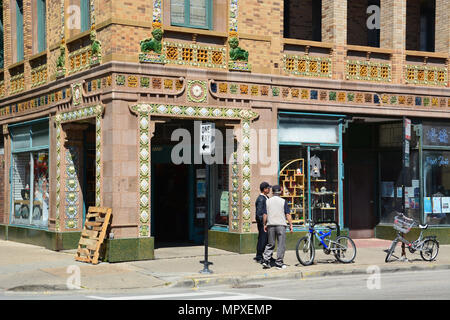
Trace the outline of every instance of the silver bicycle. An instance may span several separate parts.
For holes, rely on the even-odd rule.
[[[402,248],[397,244],[404,243],[411,253],[419,251],[423,260],[428,261],[432,261],[436,259],[439,251],[439,243],[436,239],[436,236],[429,236],[423,237],[423,232],[428,228],[428,224],[422,225],[410,218],[406,217],[402,212],[394,218],[394,229],[397,230],[397,235],[390,247],[387,251],[387,255],[385,259],[386,263],[390,261],[392,257],[399,259],[398,253]],[[421,231],[419,237],[414,242],[410,242],[404,238],[404,234],[408,233],[414,225],[418,225]]]

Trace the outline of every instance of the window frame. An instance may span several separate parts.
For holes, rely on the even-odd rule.
[[[203,29],[208,30],[212,30],[213,28],[213,0],[205,0],[206,10],[206,26],[204,26],[194,25],[190,23],[190,1],[192,0],[184,0],[184,23],[178,23],[172,22],[172,12],[170,16],[171,24],[173,26],[175,26],[189,28]],[[172,4],[173,3],[170,3],[170,9]]]

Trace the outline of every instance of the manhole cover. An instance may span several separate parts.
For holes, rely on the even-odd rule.
[[[24,286],[19,286],[7,289],[7,291],[20,292],[31,292],[52,291],[64,291],[69,290],[66,285],[22,285]]]
[[[233,285],[232,288],[243,289],[259,288],[263,287],[263,285],[257,284],[235,284],[237,285]]]

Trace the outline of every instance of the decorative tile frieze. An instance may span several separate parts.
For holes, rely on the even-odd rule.
[[[164,62],[167,64],[172,64],[208,68],[227,69],[226,48],[222,46],[213,46],[185,43],[163,42],[163,50],[165,58]]]
[[[91,45],[84,47],[77,50],[69,53],[68,57],[69,61],[69,65],[68,72],[70,74],[78,72],[90,68],[91,64],[90,65],[91,55]]]
[[[374,92],[364,92],[341,90],[335,90],[306,88],[282,86],[276,86],[235,83],[229,82],[220,82],[216,83],[219,90],[212,91],[212,95],[217,98],[228,98],[233,99],[237,97],[245,99],[249,99],[273,101],[282,101],[305,100],[326,102],[330,104],[336,103],[354,105],[354,103],[369,106],[376,105],[391,106],[389,105],[417,107],[432,107],[447,108],[449,104],[450,98],[446,97],[419,96],[400,94],[381,94]]]
[[[322,77],[331,78],[332,74],[332,59],[325,57],[314,57],[307,55],[300,56],[298,55],[288,55],[283,55],[284,71],[289,74],[300,76],[309,77]]]
[[[65,195],[66,199],[65,206],[65,215],[66,229],[76,229],[78,225],[78,219],[80,218],[78,210],[79,208],[79,190],[80,190],[78,178],[79,168],[78,150],[75,146],[70,146],[66,149],[65,160],[65,165],[66,171],[65,180]]]
[[[38,67],[31,69],[31,87],[33,88],[44,84],[47,83],[47,65],[45,64]]]
[[[448,86],[448,69],[444,67],[439,67],[419,65],[405,65],[405,82],[408,84],[424,85],[437,86]]]
[[[207,86],[206,81],[194,80],[188,80],[187,83],[187,97],[189,102],[202,103],[207,101]]]
[[[382,82],[392,82],[391,65],[388,63],[378,63],[370,61],[352,60],[346,60],[346,70],[345,74],[347,80],[360,80]]]
[[[25,90],[25,80],[24,73],[20,73],[10,78],[10,92],[11,94],[15,94],[21,92]]]

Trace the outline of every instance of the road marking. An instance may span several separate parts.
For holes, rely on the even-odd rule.
[[[194,293],[185,293],[171,294],[155,295],[133,296],[128,296],[110,297],[90,296],[86,296],[89,298],[103,300],[143,300],[162,299],[166,298],[183,297],[196,296],[209,295],[213,295],[218,293],[212,292],[196,292]]]
[[[107,297],[95,296],[87,296],[87,298],[99,300],[153,300],[158,299],[181,300],[237,300],[254,299],[277,300],[286,300],[288,299],[271,297],[249,294],[230,292],[206,291],[200,291],[196,292],[178,293],[170,294],[154,295],[132,296]],[[207,297],[209,296],[216,296],[214,297]]]

